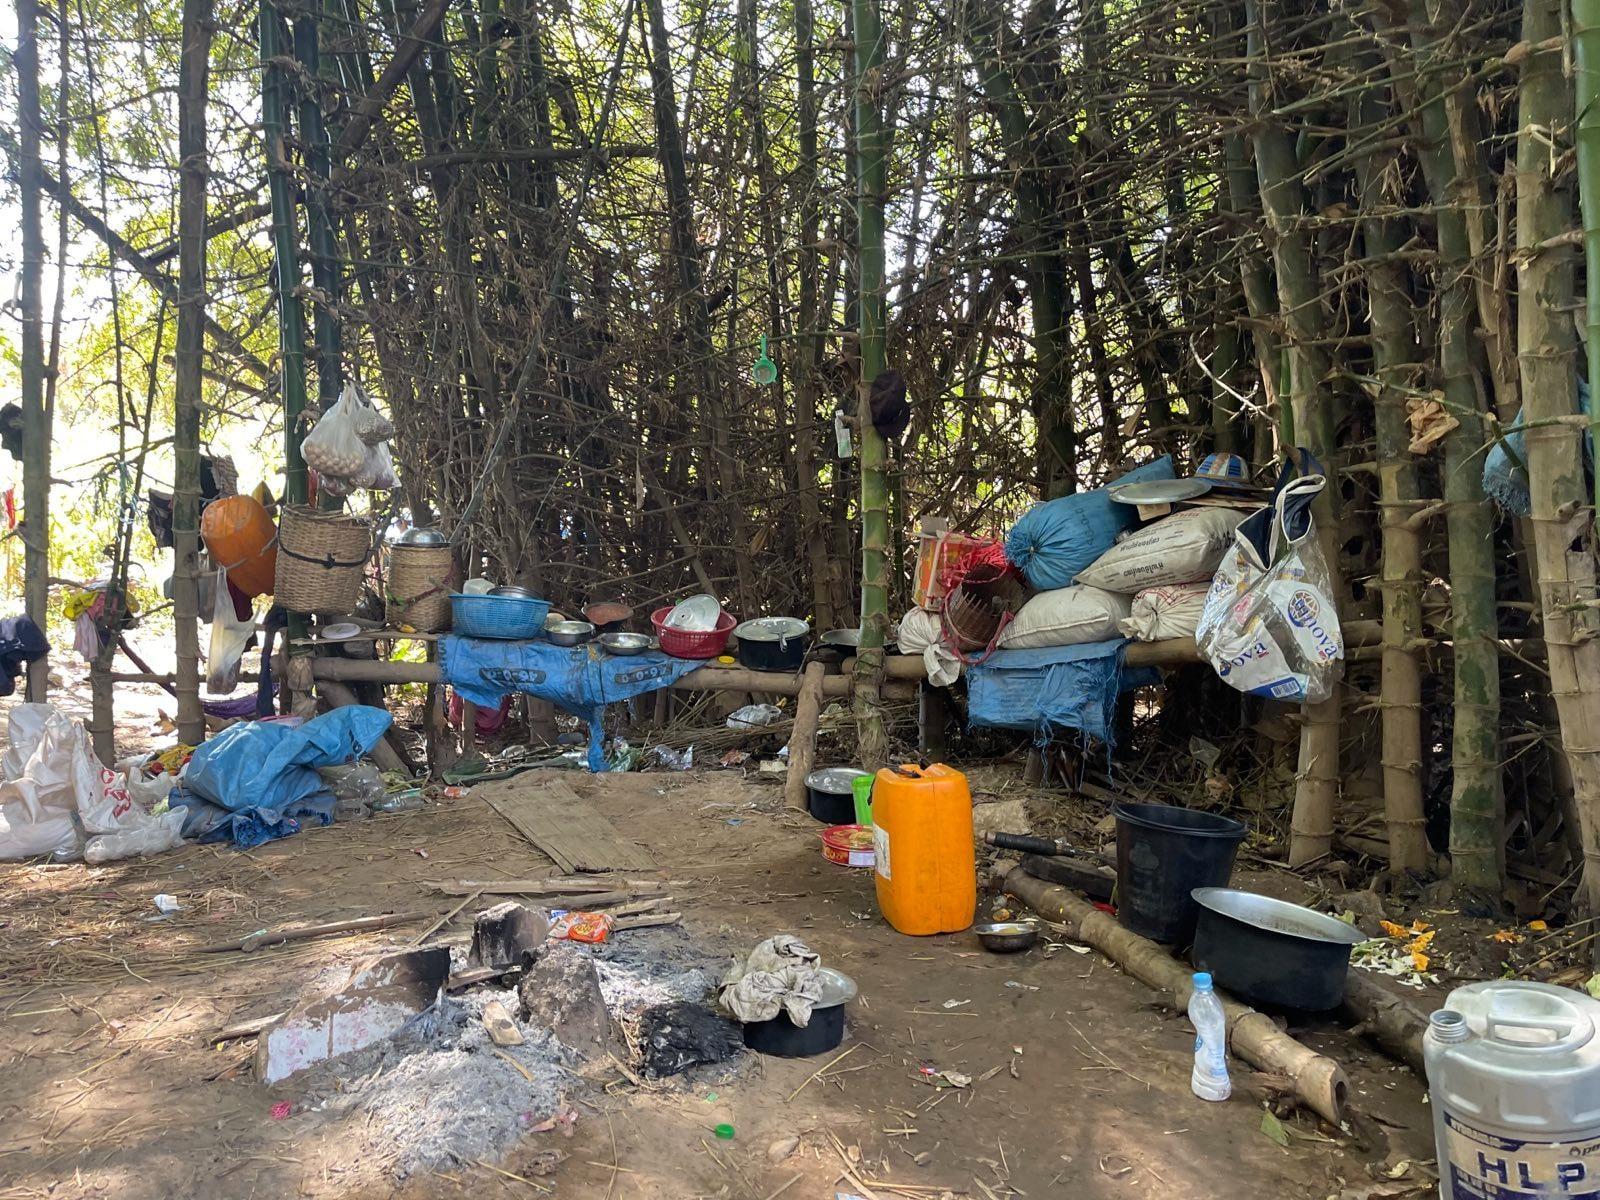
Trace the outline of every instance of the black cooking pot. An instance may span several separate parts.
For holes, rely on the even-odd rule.
[[[810,626],[804,621],[790,617],[762,617],[746,621],[735,627],[733,633],[737,643],[736,656],[741,664],[753,670],[794,673],[801,669],[810,640]]]
[[[1191,895],[1200,908],[1192,958],[1198,970],[1209,971],[1217,984],[1245,999],[1266,1005],[1315,1013],[1336,1007],[1343,1001],[1351,947],[1364,939],[1360,931],[1338,919],[1300,906],[1234,888],[1196,888]]]
[[[769,1020],[745,1023],[743,1030],[744,1042],[747,1047],[760,1053],[782,1057],[807,1057],[825,1053],[837,1047],[842,1042],[845,1025],[845,1005],[856,995],[857,987],[851,978],[829,968],[821,968],[826,980],[823,993],[813,1008],[808,1024],[803,1028],[795,1025],[784,1011]]]
[[[869,773],[859,769],[848,767],[827,767],[812,771],[805,778],[809,811],[814,818],[830,825],[853,824],[855,820],[853,779]]]

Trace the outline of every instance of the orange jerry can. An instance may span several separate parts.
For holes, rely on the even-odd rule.
[[[247,596],[253,597],[273,592],[277,555],[276,526],[260,501],[251,496],[239,494],[215,499],[204,508],[200,523],[200,533],[215,566],[226,569],[229,580]]]
[[[971,794],[965,775],[938,763],[925,769],[913,765],[879,770],[871,793],[877,901],[885,918],[897,931],[910,935],[929,935],[960,931],[971,925],[976,911],[977,893]]]

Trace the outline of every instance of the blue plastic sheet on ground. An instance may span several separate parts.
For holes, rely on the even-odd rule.
[[[508,641],[465,638],[450,634],[439,643],[442,679],[466,700],[484,707],[497,705],[507,692],[522,692],[551,702],[589,723],[590,737],[587,761],[591,771],[607,770],[603,749],[602,715],[605,704],[666,687],[705,663],[674,658],[656,651],[633,656],[608,656],[592,645],[569,648],[542,641]]]
[[[1483,472],[1483,485],[1486,493],[1510,514],[1521,517],[1531,516],[1532,509],[1526,458],[1525,410],[1520,410],[1502,439],[1494,442],[1486,454]],[[1580,378],[1577,382],[1577,403],[1575,409],[1587,415],[1590,410],[1590,391],[1585,381]],[[1585,467],[1593,471],[1593,441],[1586,430],[1583,444]]]
[[[241,849],[296,832],[304,821],[331,824],[335,799],[316,769],[347,763],[369,752],[392,723],[388,711],[368,706],[346,706],[314,718],[298,726],[272,721],[243,722],[230,727],[197,748],[184,771],[181,792],[173,797],[172,805],[191,809],[184,833],[204,841],[232,840]]]
[[[1112,501],[1107,489],[1118,484],[1172,479],[1175,473],[1171,456],[1166,456],[1132,470],[1106,487],[1064,496],[1035,505],[1013,527],[1005,542],[1006,557],[1022,571],[1032,586],[1043,591],[1070,586],[1076,576],[1112,547],[1119,533],[1137,523],[1137,507]]]
[[[1122,690],[1158,682],[1160,676],[1152,667],[1125,668],[1122,661],[1126,638],[1062,647],[998,650],[981,664],[967,667],[969,715],[971,725],[1030,730],[1041,745],[1062,730],[1073,729],[1104,744],[1109,754],[1114,745],[1116,698]]]

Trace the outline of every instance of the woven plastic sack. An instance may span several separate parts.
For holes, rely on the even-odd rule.
[[[1140,641],[1153,641],[1194,636],[1211,586],[1210,580],[1150,587],[1138,593],[1133,599],[1130,616],[1119,623],[1120,632],[1125,636]]]
[[[1118,622],[1130,615],[1130,602],[1128,597],[1090,586],[1080,585],[1041,593],[1027,602],[999,637],[998,646],[1003,649],[1065,646],[1106,640],[1119,636]]]
[[[1232,538],[1233,531],[1247,514],[1243,510],[1219,507],[1200,507],[1180,511],[1127,534],[1077,577],[1079,583],[1131,595],[1150,587],[1210,580]]]
[[[1326,484],[1325,476],[1310,475],[1285,484],[1278,493],[1273,506],[1242,523],[1214,578],[1195,635],[1200,652],[1226,682],[1239,691],[1285,701],[1315,703],[1329,698],[1340,676],[1344,649],[1330,578],[1309,513],[1310,503]],[[1271,522],[1264,559],[1253,539],[1259,517]]]
[[[1008,535],[1005,546],[1008,559],[1020,568],[1031,585],[1042,592],[1071,586],[1075,577],[1111,548],[1119,534],[1136,523],[1136,507],[1112,501],[1107,487],[1039,503],[1021,518]],[[1171,456],[1165,456],[1124,475],[1110,485],[1175,478]]]

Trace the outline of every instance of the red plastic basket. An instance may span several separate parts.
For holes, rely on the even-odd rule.
[[[734,617],[725,611],[720,613],[715,628],[710,631],[689,631],[667,628],[664,623],[673,608],[668,606],[655,610],[651,615],[651,622],[664,653],[674,657],[686,659],[712,659],[723,653],[730,635],[737,622]]]

